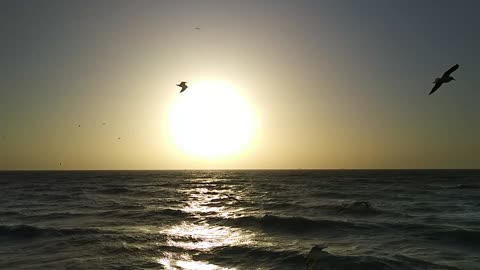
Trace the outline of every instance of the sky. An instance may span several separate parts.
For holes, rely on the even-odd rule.
[[[182,1],[7,1],[0,1],[0,170],[195,169],[327,169],[480,168],[480,77],[480,34],[479,1],[354,1],[289,1],[273,0],[251,1]],[[176,84],[185,80],[192,84],[202,81],[229,83],[241,95],[255,116],[255,131],[252,140],[242,153],[215,159],[194,157],[179,150],[171,140],[168,116],[173,104],[180,98]],[[452,75],[458,80],[443,86],[434,95],[428,96],[434,79],[457,62],[461,67]]]

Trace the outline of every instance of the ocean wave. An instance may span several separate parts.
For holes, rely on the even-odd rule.
[[[88,213],[83,213],[63,212],[52,212],[54,213],[50,213],[31,215],[25,216],[26,218],[33,219],[45,220],[58,219],[72,218],[76,217],[80,217],[88,215]]]
[[[362,215],[373,215],[380,214],[383,212],[378,209],[374,208],[368,201],[355,201],[355,202],[339,205],[336,207],[337,209],[336,213],[339,214]]]
[[[278,209],[299,208],[306,208],[302,206],[297,204],[292,203],[280,202],[282,203],[274,202],[266,202],[268,203],[263,203],[261,206],[265,209],[269,209],[273,210]]]
[[[100,233],[100,230],[91,228],[82,229],[80,228],[57,228],[47,227],[43,228],[35,226],[21,224],[19,225],[0,225],[0,237],[26,238],[38,237],[45,236],[56,236],[58,237],[75,235],[94,234]]]
[[[266,215],[262,217],[248,216],[232,219],[224,220],[228,223],[231,223],[235,225],[260,227],[266,229],[287,231],[297,233],[326,230],[326,231],[339,230],[366,229],[373,228],[369,225],[357,224],[351,222],[334,220],[314,220],[302,217],[286,217],[271,215]]]
[[[370,202],[366,201],[355,201],[351,203],[324,204],[309,207],[321,210],[325,210],[339,214],[395,214],[392,212],[388,211],[374,207]]]
[[[216,263],[220,263],[226,260],[234,260],[242,264],[241,261],[245,262],[245,269],[252,269],[251,259],[254,258],[257,269],[271,269],[271,265],[282,265],[284,269],[304,269],[305,263],[305,257],[301,252],[290,250],[278,250],[267,248],[248,246],[226,246],[222,247],[213,248],[209,253],[202,254],[195,259],[207,260]]]
[[[140,204],[119,204],[121,203],[117,204],[117,208],[119,208],[123,210],[140,210],[145,209],[145,206],[144,206]]]
[[[160,209],[149,211],[148,214],[153,215],[162,215],[178,217],[187,217],[191,216],[191,214],[183,211],[182,210],[166,208],[167,209]]]
[[[379,222],[378,225],[379,225],[386,229],[391,229],[416,234],[414,235],[419,235],[419,233],[430,231],[440,228],[438,226],[434,225],[417,223],[407,222]]]
[[[353,256],[337,255],[331,254],[323,250],[327,246],[316,246],[308,253],[306,261],[306,269],[313,270],[327,269],[332,270],[349,270],[353,269],[358,270],[416,270],[420,269],[439,270],[459,270],[456,268],[440,265],[439,265],[424,261],[410,258],[403,256],[398,256],[396,260],[372,256]]]
[[[104,216],[108,216],[128,218],[136,218],[144,220],[147,219],[163,217],[169,217],[186,218],[191,217],[191,214],[177,209],[166,208],[164,209],[140,210],[141,211],[121,211],[123,210],[115,211],[114,210],[100,213],[100,215]]]
[[[345,204],[346,203],[341,204],[337,203],[305,206],[300,204],[288,203],[283,202],[279,203],[266,203],[262,204],[262,208],[270,210],[283,209],[291,209],[310,212],[313,211],[317,212],[317,211],[331,215],[342,215],[365,216],[384,215],[389,216],[400,217],[404,217],[408,216],[407,214],[395,212],[377,208],[369,204],[365,207],[358,207],[357,202]]]
[[[132,197],[158,197],[159,194],[163,194],[161,195],[167,197],[172,197],[176,195],[176,190],[170,188],[158,187],[157,188],[153,188],[148,190],[144,189],[127,191]]]
[[[24,216],[24,214],[20,212],[12,211],[0,211],[0,216]]]
[[[108,194],[121,194],[130,192],[131,191],[127,188],[123,187],[112,187],[108,188],[105,188],[98,191],[99,193]]]
[[[446,187],[449,189],[480,189],[480,185],[472,184],[458,184],[458,185]]]
[[[107,254],[121,254],[130,255],[134,254],[140,256],[156,256],[160,255],[166,251],[183,252],[186,250],[179,248],[166,245],[162,245],[157,243],[153,244],[147,240],[147,243],[139,244],[131,244],[124,241],[119,241],[117,242],[106,243],[102,244],[103,251]],[[138,240],[136,237],[136,243]],[[153,240],[152,238],[148,240]]]
[[[57,194],[47,193],[42,195],[43,197],[44,195],[46,199],[50,201],[62,201],[62,202],[71,200],[78,197],[72,194]]]
[[[224,261],[235,260],[240,266],[244,261],[246,269],[251,268],[251,261],[254,257],[256,267],[263,269],[271,269],[273,265],[277,266],[273,269],[299,269],[322,270],[326,269],[333,270],[418,270],[458,270],[457,268],[440,265],[403,256],[399,256],[391,259],[373,256],[360,256],[334,255],[322,250],[313,255],[311,251],[307,256],[299,251],[293,250],[288,250],[263,247],[241,246],[227,246],[213,249],[208,253],[201,254],[195,257],[195,259],[206,260],[216,263],[220,263]]]
[[[311,197],[320,198],[347,198],[352,196],[351,194],[347,194],[342,192],[326,191],[319,191],[321,192],[316,192],[312,194],[311,193]]]
[[[434,240],[438,240],[446,242],[450,244],[459,244],[463,246],[476,247],[480,247],[480,231],[473,230],[457,229],[453,229],[451,230],[440,230],[426,234],[427,239]]]

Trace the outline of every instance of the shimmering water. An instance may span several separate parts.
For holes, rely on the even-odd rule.
[[[0,172],[0,269],[305,269],[307,254],[314,245],[323,244],[330,256],[314,265],[315,269],[480,269],[480,171],[467,170],[463,171],[306,171],[170,171],[114,172]]]

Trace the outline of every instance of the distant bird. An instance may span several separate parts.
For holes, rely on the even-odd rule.
[[[175,85],[181,87],[181,89],[180,93],[181,93],[187,89],[189,87],[187,86],[185,81],[180,82],[182,83]]]
[[[119,137],[116,139],[120,140],[122,138]]]
[[[78,125],[78,127],[81,127],[81,125]]]
[[[455,80],[456,79],[450,76],[453,72],[459,68],[459,66],[460,65],[456,64],[444,73],[442,77],[438,78],[437,77],[433,83],[435,84],[430,93],[428,94],[430,95],[432,94],[439,89],[442,84],[447,83],[453,80]]]
[[[60,166],[62,166],[62,163],[59,163]]]
[[[102,125],[106,125],[105,121],[104,123],[103,121]]]
[[[200,27],[196,27],[195,30],[200,30],[201,28]]]

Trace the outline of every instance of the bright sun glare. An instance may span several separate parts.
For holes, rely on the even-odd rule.
[[[230,86],[215,83],[206,83],[197,85],[193,84],[184,92],[179,94],[170,112],[170,131],[176,145],[184,151],[190,154],[198,157],[209,158],[222,157],[241,152],[247,148],[252,139],[254,131],[254,115],[244,99]]]

